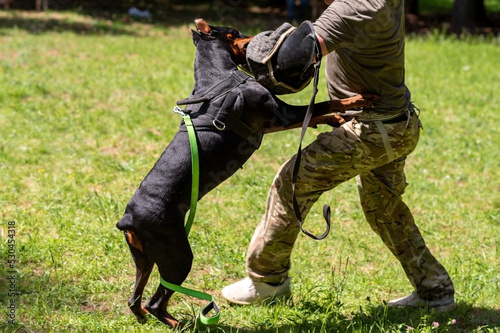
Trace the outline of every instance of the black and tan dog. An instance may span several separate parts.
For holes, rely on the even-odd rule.
[[[196,49],[194,68],[195,86],[191,97],[181,103],[187,105],[196,128],[199,154],[199,199],[237,171],[257,149],[263,134],[299,126],[306,111],[307,106],[291,106],[278,99],[251,77],[238,70],[238,65],[245,64],[245,46],[252,39],[231,28],[209,26],[202,20],[195,20],[197,31],[193,31],[193,39]],[[180,129],[135,193],[127,206],[123,217],[117,224],[117,228],[123,231],[137,269],[135,287],[129,302],[130,309],[139,320],[144,320],[147,311],[173,328],[180,323],[167,312],[167,303],[174,292],[160,285],[145,307],[141,306],[142,294],[155,263],[162,278],[171,283],[181,285],[191,270],[193,255],[184,227],[184,218],[190,206],[191,184],[192,178],[190,145],[184,122]],[[357,96],[347,99],[316,103],[313,124],[339,121],[335,116],[320,116],[354,107],[371,106],[374,96]]]

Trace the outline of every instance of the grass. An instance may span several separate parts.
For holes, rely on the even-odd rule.
[[[126,305],[134,280],[134,267],[122,236],[114,227],[130,197],[176,131],[180,118],[171,112],[176,100],[187,97],[193,84],[192,67],[194,48],[190,40],[190,26],[162,28],[138,23],[108,22],[72,14],[52,14],[75,29],[37,33],[24,27],[34,22],[19,12],[0,13],[0,20],[12,22],[15,15],[18,24],[0,30],[0,225],[0,319],[0,328],[7,332],[164,332],[166,327],[152,318],[145,324],[137,324]],[[219,326],[193,329],[217,332],[406,332],[411,325],[413,332],[500,332],[499,244],[500,240],[500,133],[498,112],[500,83],[498,39],[456,39],[437,34],[426,37],[414,37],[407,41],[407,82],[420,109],[424,129],[419,147],[408,161],[408,178],[410,185],[405,196],[430,247],[450,272],[457,290],[458,309],[446,315],[424,310],[415,311],[387,309],[385,301],[410,293],[411,288],[399,266],[364,221],[352,180],[322,197],[319,203],[331,203],[335,222],[328,240],[317,243],[300,235],[293,257],[293,299],[284,304],[250,307],[232,307],[221,299],[220,288],[244,276],[245,249],[264,209],[267,190],[277,167],[295,153],[298,131],[268,135],[261,148],[239,172],[201,201],[190,238],[196,261],[185,285],[215,295],[223,315]],[[175,294],[169,308],[176,317],[193,320],[203,303]],[[307,220],[308,229],[321,230],[320,206],[316,206]],[[286,98],[293,103],[308,103],[310,90]],[[14,274],[7,263],[9,249],[15,251]],[[15,301],[15,324],[8,324],[11,301]],[[145,297],[150,296],[159,277],[155,271]],[[311,140],[328,127],[308,131],[307,140]],[[15,236],[9,238],[9,221],[14,221]],[[11,282],[19,296],[9,296]],[[320,99],[327,99],[323,88]]]

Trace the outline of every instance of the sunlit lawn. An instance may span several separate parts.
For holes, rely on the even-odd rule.
[[[122,235],[114,227],[130,197],[177,130],[180,118],[171,111],[177,100],[188,96],[193,85],[192,66],[194,52],[189,25],[175,28],[108,22],[70,14],[66,19],[97,27],[85,35],[67,31],[32,34],[21,27],[0,29],[0,233],[1,237],[0,300],[1,329],[11,331],[21,328],[30,332],[78,332],[165,331],[165,326],[151,317],[147,324],[137,324],[126,305],[136,274]],[[332,234],[324,241],[318,243],[300,235],[293,258],[293,299],[285,304],[235,308],[222,300],[220,289],[245,275],[244,264],[246,246],[264,210],[267,191],[277,167],[296,152],[299,132],[295,131],[268,135],[262,146],[241,171],[201,201],[190,239],[196,261],[185,285],[214,294],[222,309],[221,325],[206,330],[221,332],[406,332],[410,325],[414,332],[500,332],[499,244],[500,238],[500,121],[498,92],[500,88],[500,50],[498,40],[455,39],[438,35],[409,39],[407,45],[407,82],[420,109],[424,129],[419,147],[408,161],[408,187],[406,198],[430,248],[448,269],[456,285],[458,309],[449,314],[387,309],[385,301],[411,293],[411,288],[398,264],[365,222],[359,207],[355,183],[351,181],[322,197],[319,203],[330,203],[334,212]],[[175,294],[169,308],[176,317],[192,321],[203,303]],[[6,262],[9,249],[15,249],[15,297],[9,295],[11,269]],[[307,221],[308,228],[321,230],[320,206],[314,208]],[[308,103],[309,90],[286,98],[293,103]],[[9,304],[15,301],[15,325],[8,324]],[[149,297],[159,278],[155,272],[145,298]],[[308,131],[308,142],[328,126]],[[9,238],[9,221],[14,221],[15,237]],[[0,20],[16,14],[0,13]],[[324,87],[319,99],[327,99]],[[15,248],[8,245],[15,238]]]

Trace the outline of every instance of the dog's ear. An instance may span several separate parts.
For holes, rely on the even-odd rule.
[[[195,20],[195,24],[198,31],[202,33],[209,34],[210,34],[212,29],[211,28],[203,19],[200,18]]]
[[[192,37],[194,45],[197,46],[202,37],[201,36],[197,31],[193,30],[191,30],[192,32]]]

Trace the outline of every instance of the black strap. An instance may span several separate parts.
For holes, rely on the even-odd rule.
[[[250,77],[249,75],[239,70],[235,70],[225,77],[215,83],[203,92],[195,94],[193,94],[189,97],[185,99],[177,101],[177,105],[184,105],[195,104],[204,102],[209,101],[217,97],[225,94],[229,91],[238,86],[246,82]]]
[[[228,92],[222,104],[218,109],[218,111],[214,118],[213,123],[216,128],[220,130],[228,129],[232,131],[249,142],[253,146],[257,149],[259,148],[262,140],[263,134],[253,129],[242,121],[240,120],[244,110],[244,98],[240,89],[236,88]]]
[[[323,235],[317,236],[303,229],[303,222],[299,206],[295,195],[297,177],[300,166],[302,151],[302,142],[310,121],[312,118],[316,95],[318,91],[317,87],[319,75],[319,70],[321,62],[321,55],[320,55],[315,65],[312,97],[305,116],[302,129],[299,146],[292,172],[291,182],[292,184],[292,202],[295,215],[300,227],[301,231],[308,236],[316,240],[322,240],[328,236],[330,229],[331,210],[329,206],[325,204],[323,208],[323,214],[327,227]]]
[[[177,105],[188,105],[185,112],[190,113],[196,112],[201,113],[208,117],[194,117],[193,122],[198,130],[230,130],[246,140],[254,147],[258,149],[261,143],[263,135],[262,133],[252,128],[242,121],[241,117],[244,110],[244,99],[239,86],[245,83],[252,77],[240,70],[235,70],[211,86],[202,93],[193,94],[188,98],[178,101]]]

